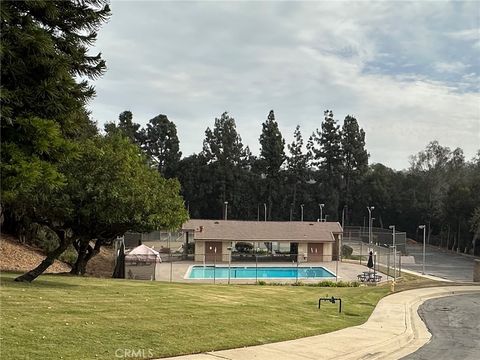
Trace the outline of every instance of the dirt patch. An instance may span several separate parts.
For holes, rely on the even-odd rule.
[[[38,265],[45,259],[45,255],[42,250],[19,242],[16,238],[5,234],[0,234],[0,271],[10,271],[23,272],[28,271],[34,268]],[[48,273],[56,273],[69,272],[71,268],[69,265],[57,260],[45,271]]]
[[[113,272],[114,268],[114,252],[113,248],[109,247],[102,247],[99,253],[90,260],[87,265],[87,275],[97,277],[112,277]]]

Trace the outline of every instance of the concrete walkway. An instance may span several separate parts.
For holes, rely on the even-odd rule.
[[[280,360],[363,359],[398,359],[415,351],[429,341],[431,336],[417,312],[419,306],[426,300],[439,297],[476,292],[480,295],[480,286],[447,286],[441,287],[419,289],[406,291],[387,296],[380,301],[367,322],[361,325],[321,335],[281,342],[249,347],[176,357],[169,359],[182,360],[217,360],[221,359],[238,360]]]

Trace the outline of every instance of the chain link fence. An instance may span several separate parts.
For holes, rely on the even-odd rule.
[[[344,228],[344,234],[342,244],[342,261],[358,262],[361,265],[366,265],[371,251],[374,258],[374,263],[377,271],[380,270],[389,277],[396,278],[401,276],[402,260],[402,256],[406,255],[406,232],[395,232],[395,246],[394,244],[393,231],[379,228],[372,228],[371,243],[369,243],[369,239],[368,228],[360,227],[351,227],[349,226]]]

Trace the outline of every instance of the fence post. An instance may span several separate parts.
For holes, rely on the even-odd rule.
[[[338,258],[337,256],[336,265],[336,269],[335,274],[336,282],[338,282]]]
[[[257,284],[258,280],[258,256],[259,255],[255,254],[255,265],[256,263],[255,272],[255,281]]]
[[[387,259],[387,281],[390,274],[390,247],[389,249]]]
[[[171,254],[171,252],[169,248],[169,252],[170,268],[170,284],[172,281],[173,265]]]
[[[363,248],[363,242],[360,238],[361,243],[360,241],[360,258],[359,256],[360,265],[362,265]]]
[[[296,283],[298,283],[298,271],[299,263],[297,260],[296,265]]]
[[[401,253],[399,257],[398,255],[399,263],[399,267],[398,265],[399,271],[399,272],[398,276],[401,277]]]

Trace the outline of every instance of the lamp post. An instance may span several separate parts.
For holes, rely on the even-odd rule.
[[[373,243],[373,226],[375,218],[376,217],[372,217],[371,220],[371,227],[372,231],[371,229],[372,235],[372,245]],[[378,245],[378,243],[375,244]]]
[[[266,223],[267,219],[267,207],[266,203],[262,204],[264,205],[264,220]]]
[[[324,204],[322,203],[323,204],[319,204],[320,214],[320,222],[324,221],[323,220],[323,210]]]
[[[420,224],[419,229],[423,229],[423,259],[422,270],[422,274],[425,275],[425,253],[426,247],[425,249],[426,243],[425,244],[426,236],[426,227],[425,225],[421,225]]]
[[[343,209],[342,210],[342,229],[344,228],[345,218],[345,211],[347,207],[347,205],[344,205]]]
[[[372,243],[372,219],[371,214],[374,209],[374,206],[367,206],[367,209],[369,213],[369,231],[368,235],[369,241],[369,247],[371,247]]]
[[[304,215],[304,211],[303,213],[304,205],[305,204],[302,204],[300,205],[301,209],[301,220],[303,223]]]
[[[393,257],[394,269],[394,275],[393,277],[395,282],[396,278],[396,240],[395,225],[392,225],[388,227],[391,229],[392,229],[393,247],[394,251]]]
[[[228,220],[228,201],[226,201],[224,202],[225,206],[224,220]]]

